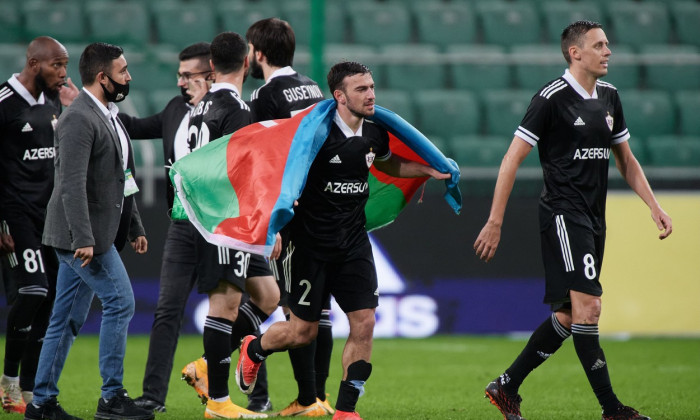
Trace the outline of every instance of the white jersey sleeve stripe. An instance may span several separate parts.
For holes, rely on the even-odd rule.
[[[629,140],[630,136],[628,129],[626,129],[621,132],[617,134],[613,135],[612,142],[613,145],[619,144]]]
[[[556,88],[556,89],[550,91],[545,97],[548,99],[555,93],[561,90],[566,88],[566,84],[565,84],[561,86]]]
[[[543,97],[547,96],[549,92],[553,89],[555,89],[563,85],[565,86],[567,84],[562,80],[557,80],[548,86],[544,88],[540,94],[540,96],[544,96]]]
[[[516,130],[514,134],[533,146],[533,147],[536,146],[539,141],[539,137],[534,134],[523,127],[519,126],[517,130]]]

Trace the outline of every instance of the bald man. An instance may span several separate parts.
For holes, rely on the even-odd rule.
[[[57,263],[55,253],[41,244],[46,207],[53,188],[54,168],[54,128],[63,106],[68,106],[77,95],[79,91],[65,74],[69,58],[65,47],[52,37],[38,37],[28,45],[26,64],[20,73],[14,74],[0,86],[0,223],[2,227],[0,235],[0,258],[4,266],[4,283],[10,309],[8,317],[3,375],[0,379],[0,392],[3,408],[6,412],[24,413],[26,405],[31,400],[38,358],[50,315],[55,289]]]

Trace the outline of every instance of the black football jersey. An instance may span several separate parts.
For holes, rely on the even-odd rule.
[[[231,134],[252,122],[250,110],[247,104],[242,100],[236,87],[227,83],[215,83],[191,113],[188,132],[188,145],[191,152],[225,135]]]
[[[323,94],[317,83],[305,76],[296,72],[290,67],[285,67],[276,71],[264,85],[254,91],[251,95],[250,105],[254,122],[274,119],[289,118],[298,112],[324,99]]]
[[[629,135],[617,90],[609,83],[598,81],[593,95],[589,95],[568,71],[563,76],[547,84],[534,96],[524,117],[515,134],[532,145],[537,145],[544,178],[544,187],[540,200],[543,209],[569,214],[574,220],[599,232],[605,231],[605,209],[611,146],[629,140]]]
[[[58,97],[50,99],[42,94],[38,101],[33,98],[15,77],[0,85],[0,219],[4,219],[9,213],[19,213],[26,214],[38,221],[44,222],[45,210],[53,189],[54,169],[54,129],[61,111],[60,101]]]
[[[312,164],[291,225],[291,239],[293,243],[300,244],[319,258],[330,260],[346,255],[367,241],[365,207],[369,195],[368,178],[369,170],[374,160],[385,160],[390,156],[389,139],[387,131],[370,122],[365,120],[362,127],[362,136],[347,137],[336,123],[332,124],[329,135]]]

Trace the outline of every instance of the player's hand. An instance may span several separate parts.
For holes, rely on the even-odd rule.
[[[473,246],[473,248],[476,252],[477,257],[478,257],[488,263],[494,256],[500,241],[501,231],[501,225],[490,221],[489,220],[482,229]]]
[[[79,90],[76,85],[72,81],[70,77],[65,80],[67,85],[68,86],[62,86],[59,90],[59,95],[61,103],[64,106],[68,107],[79,94]]]
[[[282,248],[282,239],[280,233],[276,233],[276,239],[272,252],[270,256],[270,259],[274,260],[278,259],[281,254]]]
[[[188,82],[188,87],[186,93],[191,96],[190,105],[196,106],[202,99],[209,90],[209,85],[206,79],[202,77],[197,77],[195,78],[190,78]]]
[[[140,236],[135,239],[136,240],[131,241],[131,245],[134,250],[137,254],[144,254],[146,253],[148,248],[148,244],[147,240],[145,236]]]
[[[651,216],[653,220],[656,224],[659,231],[663,231],[659,235],[659,239],[662,240],[669,236],[672,232],[672,221],[669,215],[662,209],[659,207],[652,211]]]
[[[14,252],[14,243],[13,239],[11,235],[7,233],[0,233],[0,252],[5,253],[9,253]]]
[[[92,261],[93,257],[93,246],[77,248],[74,254],[74,259],[78,258],[82,260],[81,268],[85,267]]]
[[[441,180],[450,179],[452,175],[449,173],[442,173],[438,171],[433,169],[430,174],[434,179]]]

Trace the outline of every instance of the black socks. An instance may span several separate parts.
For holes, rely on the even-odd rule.
[[[354,412],[358,398],[364,394],[364,385],[371,373],[372,369],[372,365],[364,360],[359,360],[349,365],[347,369],[347,380],[341,381],[336,405],[336,409],[347,412]]]
[[[225,397],[229,395],[228,388],[228,382],[230,370],[231,358],[231,331],[233,322],[227,319],[208,316],[206,317],[203,336],[204,349],[207,361],[208,369],[208,374],[209,398],[214,399]]]
[[[562,325],[558,320],[555,313],[552,313],[551,317],[545,321],[534,331],[525,347],[513,363],[505,372],[502,378],[502,387],[507,394],[515,395],[523,381],[529,373],[540,365],[562,346],[563,341],[572,333]]]
[[[620,403],[613,391],[608,372],[606,360],[602,349],[599,343],[599,333],[597,324],[586,325],[582,324],[572,324],[571,328],[575,350],[587,376],[590,384],[601,406],[606,413],[610,413],[617,408]]]

